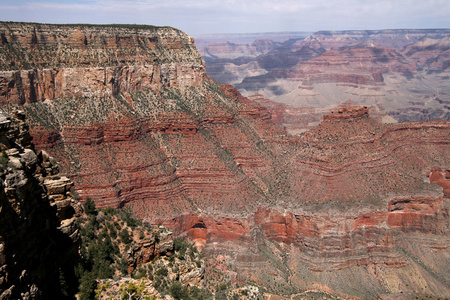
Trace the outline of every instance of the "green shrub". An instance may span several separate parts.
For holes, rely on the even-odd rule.
[[[174,298],[175,299],[182,299],[186,300],[191,299],[189,295],[189,293],[186,287],[181,284],[180,282],[176,281],[172,283],[172,284],[169,288],[169,292]]]
[[[121,258],[118,262],[117,264],[117,268],[121,273],[125,275],[126,273],[127,275],[128,264],[127,260],[125,258]]]
[[[168,275],[168,271],[167,268],[163,267],[159,268],[156,272],[156,275],[161,276],[166,276]]]
[[[87,215],[97,215],[98,212],[96,208],[95,203],[91,198],[87,198],[85,203],[83,205],[84,210]]]
[[[109,232],[109,236],[113,239],[116,239],[117,237],[117,231],[115,227],[112,223],[107,223],[107,225],[106,226]]]
[[[200,289],[195,286],[192,286],[190,290],[190,294],[191,298],[197,300],[201,300],[212,299],[212,294],[206,289]]]
[[[134,228],[140,225],[142,225],[142,221],[137,219],[133,217],[131,210],[127,207],[120,211],[120,215],[127,225],[128,226],[132,228]]]
[[[153,238],[154,238],[156,242],[159,242],[160,239],[159,232],[154,232],[153,234]]]
[[[131,243],[132,240],[127,229],[125,228],[120,232],[119,236],[122,242],[123,243],[127,245],[130,243]]]
[[[92,272],[84,272],[80,279],[79,294],[80,300],[85,300],[94,299],[95,294],[96,282],[96,277],[94,273]]]
[[[218,285],[216,289],[216,292],[219,292],[227,290],[230,287],[228,283],[221,283],[223,284]]]
[[[139,282],[141,283],[137,284],[134,282],[128,282],[130,283],[125,283],[120,286],[121,296],[120,300],[135,300],[146,299],[150,299],[149,295],[148,294],[145,290],[145,286],[143,282]]]
[[[176,238],[173,242],[174,250],[178,253],[177,257],[180,259],[184,259],[185,254],[186,250],[190,247],[189,243],[184,240],[180,238]]]
[[[140,279],[146,277],[147,277],[147,271],[146,269],[142,267],[142,265],[138,267],[133,273],[135,273],[131,276],[136,279]]]
[[[114,208],[110,207],[106,208],[102,210],[106,215],[110,215],[113,216],[118,214],[118,210]]]

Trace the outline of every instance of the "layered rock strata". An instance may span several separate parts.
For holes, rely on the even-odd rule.
[[[297,42],[297,47],[300,47],[305,44],[312,45],[319,48],[324,48],[328,50],[357,45],[367,41],[376,44],[377,46],[397,49],[401,49],[420,40],[425,37],[439,39],[444,37],[450,34],[450,30],[446,29],[395,29],[393,30],[372,30],[360,31],[356,30],[340,31],[320,31],[313,34],[302,40]]]
[[[27,103],[16,97],[26,110],[37,147],[44,149],[61,162],[61,167],[75,183],[75,188],[83,199],[92,198],[99,207],[128,207],[147,222],[167,224],[178,235],[188,235],[210,255],[222,254],[236,269],[236,280],[253,281],[277,294],[290,295],[286,290],[307,290],[315,282],[324,290],[366,298],[399,292],[403,289],[422,295],[446,296],[449,290],[445,274],[449,270],[439,265],[448,265],[448,199],[443,197],[442,188],[432,182],[443,182],[436,170],[446,170],[450,164],[448,154],[450,125],[448,121],[412,122],[385,124],[370,117],[367,107],[346,107],[325,117],[322,123],[295,137],[289,136],[267,109],[243,96],[231,86],[218,84],[204,75],[204,70],[199,69],[201,82],[191,81],[185,85],[163,85],[140,90],[132,88],[106,94],[90,86],[83,97],[57,98]],[[391,68],[376,59],[384,54],[397,57],[395,51],[358,48],[345,50],[352,64],[336,61],[334,68],[347,71],[359,60],[352,53],[361,53],[372,60],[371,84],[382,84],[376,68]],[[164,59],[154,61],[160,65],[198,62],[199,56],[190,45],[187,49],[163,45],[145,53]],[[72,30],[93,30],[117,41],[115,27],[93,27]],[[156,34],[157,40],[164,38],[165,29],[139,29],[135,35]],[[67,189],[70,184],[62,177],[58,186],[48,179],[47,184],[51,190]],[[127,68],[139,65],[138,56],[130,55],[130,64],[120,63],[117,68]],[[317,65],[328,65],[330,57],[316,58]],[[73,52],[80,51],[84,46],[74,43],[68,46]],[[181,58],[180,50],[193,50],[190,57]],[[149,77],[134,78],[130,84],[145,82]],[[87,74],[97,65],[92,61],[84,69]],[[408,64],[397,61],[398,68],[411,68]],[[3,103],[15,103],[7,98],[3,92]],[[346,274],[352,274],[350,282],[343,282]],[[187,36],[177,31],[183,40],[189,40]]]
[[[382,265],[399,268],[406,266],[406,258],[397,252],[398,240],[398,230],[405,233],[416,232],[428,234],[437,234],[443,238],[448,233],[449,227],[447,201],[440,197],[413,196],[415,197],[397,197],[390,200],[386,207],[354,215],[339,214],[329,215],[302,211],[295,212],[284,209],[284,213],[275,208],[261,208],[252,215],[246,218],[229,218],[192,214],[180,216],[166,222],[167,226],[173,228],[178,234],[183,233],[191,237],[199,247],[205,247],[211,251],[210,245],[218,242],[231,241],[237,241],[250,244],[255,238],[252,232],[260,230],[264,237],[288,245],[294,245],[304,255],[302,260],[312,271],[339,270],[354,266]]]
[[[260,94],[274,101],[289,105],[292,110],[300,109],[323,110],[349,99],[356,101],[360,105],[374,106],[378,109],[387,111],[391,117],[398,121],[413,120],[428,120],[449,119],[447,90],[448,66],[448,28],[434,30],[392,30],[358,31],[323,31],[315,33],[306,38],[291,40],[277,45],[269,51],[256,57],[243,56],[232,59],[224,59],[227,55],[226,51],[231,49],[223,48],[223,52],[214,57],[204,54],[208,58],[207,63],[208,75],[219,81],[235,85],[246,96]],[[292,133],[298,131],[294,127]]]
[[[2,104],[20,104],[38,101],[51,100],[58,98],[106,97],[123,92],[132,92],[146,90],[158,91],[163,88],[194,86],[202,86],[205,69],[201,58],[196,51],[193,39],[177,30],[169,27],[114,27],[88,26],[61,26],[37,24],[0,23],[1,46],[0,61],[0,92]]]
[[[412,295],[448,295],[449,289],[446,277],[449,268],[441,266],[446,264],[449,246],[448,233],[448,208],[443,208],[443,198],[415,198],[392,199],[387,208],[357,215],[327,215],[308,212],[293,212],[280,209],[268,208],[258,210],[254,215],[247,218],[214,218],[203,215],[186,215],[167,222],[168,226],[175,226],[175,231],[189,235],[207,255],[222,256],[226,264],[238,273],[236,282],[245,282],[249,280],[267,288],[272,293],[289,295],[288,290],[293,287],[300,289],[310,289],[314,286],[320,291],[342,296],[349,295],[372,299],[378,295],[400,294],[406,292]],[[448,207],[448,198],[444,203]],[[323,283],[315,286],[314,282]]]

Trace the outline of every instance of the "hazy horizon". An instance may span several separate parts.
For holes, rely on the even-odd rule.
[[[111,1],[99,0],[40,0],[36,1],[18,0],[0,0],[0,20],[7,21],[36,22],[40,23],[71,24],[87,23],[92,24],[140,24],[162,26],[171,26],[182,30],[190,35],[234,33],[299,32],[314,32],[322,30],[370,30],[393,29],[427,29],[450,28],[450,1],[444,0],[425,1],[419,0],[376,0],[370,1],[362,0],[283,0],[279,1],[257,0],[191,0],[187,1],[175,0],[158,1],[150,0],[115,0]]]

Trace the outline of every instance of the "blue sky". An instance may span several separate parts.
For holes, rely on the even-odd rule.
[[[369,29],[431,28],[450,28],[450,0],[444,0],[277,0],[130,0],[44,0],[38,1],[16,0],[11,1],[0,0],[0,21],[18,21],[52,23],[82,23],[105,24],[116,23],[162,25],[177,27],[193,36],[204,33],[241,33],[264,32]]]

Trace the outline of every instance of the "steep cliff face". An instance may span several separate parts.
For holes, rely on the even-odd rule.
[[[67,177],[58,175],[58,167],[54,160],[44,152],[35,153],[30,143],[31,139],[24,118],[23,112],[16,112],[11,119],[1,114],[2,119],[0,136],[2,152],[1,162],[0,223],[0,299],[36,299],[65,298],[74,294],[77,289],[77,282],[73,272],[73,265],[77,259],[79,233],[75,217],[80,214],[81,208],[77,201],[70,195],[70,188],[73,184]]]
[[[24,106],[31,116],[32,132],[36,137],[35,142],[37,146],[47,149],[60,160],[63,167],[72,177],[81,196],[95,199],[99,207],[109,206],[120,207],[131,202],[142,217],[152,217],[148,212],[164,212],[170,214],[201,209],[215,209],[216,205],[228,207],[234,211],[240,209],[224,199],[234,199],[244,205],[244,199],[257,202],[266,197],[261,188],[267,189],[274,185],[266,173],[266,162],[272,164],[271,152],[263,147],[259,131],[264,131],[267,121],[263,119],[271,116],[266,111],[256,105],[227,97],[228,90],[222,91],[214,82],[208,81],[200,88],[162,90],[157,94],[149,91],[138,94],[124,94],[110,99],[109,103],[104,103],[103,99],[75,100],[71,101],[55,100],[51,104],[39,103]],[[265,175],[255,186],[250,178]],[[276,127],[263,135],[269,136],[277,131]],[[56,124],[50,118],[62,120],[60,124]],[[75,114],[75,118],[67,118],[67,114]],[[242,139],[238,143],[236,137]]]
[[[449,245],[447,239],[449,227],[448,200],[437,183],[445,187],[445,172],[450,164],[448,153],[450,125],[448,121],[412,122],[385,124],[370,117],[369,108],[347,106],[325,116],[323,122],[300,135],[290,136],[274,122],[286,117],[286,108],[273,106],[280,114],[274,117],[266,108],[243,96],[232,86],[219,84],[205,76],[199,55],[189,43],[179,49],[168,44],[145,50],[148,56],[165,58],[151,64],[155,70],[167,65],[183,68],[200,64],[198,77],[181,85],[177,71],[168,77],[160,74],[157,81],[151,72],[127,79],[128,85],[116,90],[102,79],[95,85],[86,85],[84,80],[69,82],[74,86],[67,91],[81,90],[82,94],[30,102],[7,92],[0,95],[6,107],[22,102],[38,149],[44,149],[61,162],[61,167],[75,183],[75,188],[83,199],[92,198],[99,207],[130,207],[141,219],[166,225],[178,235],[187,235],[208,254],[221,254],[235,269],[235,281],[252,281],[269,288],[271,293],[288,297],[296,291],[312,289],[367,298],[399,292],[404,289],[417,295],[448,295],[447,268]],[[394,50],[380,50],[371,46],[341,50],[347,54],[348,63],[339,62],[329,53],[312,60],[319,66],[331,65],[338,70],[348,70],[357,65],[359,56],[367,58],[373,68],[372,73],[340,77],[341,83],[353,80],[368,80],[365,84],[380,85],[383,78],[376,75],[376,68],[391,68],[378,59],[384,55],[398,57]],[[106,43],[102,51],[115,56],[120,33],[131,29],[111,27],[62,27],[56,31],[100,32],[104,39],[116,41],[114,45]],[[140,42],[128,47],[128,62],[102,66],[128,70],[142,67],[137,50],[143,51]],[[149,34],[162,41],[167,29],[137,29],[130,41]],[[77,66],[87,78],[96,73],[98,60]],[[66,44],[72,53],[96,43]],[[30,82],[21,81],[23,91],[32,90]],[[18,43],[7,43],[2,49],[20,48]],[[409,64],[396,60],[398,68],[411,68]],[[191,41],[186,35],[176,31],[182,41]],[[16,83],[6,85],[9,91],[15,90]],[[343,281],[350,272],[354,281]],[[33,72],[41,72],[45,68],[36,66]],[[155,86],[141,86],[146,82],[155,82]],[[61,38],[57,44],[66,45]]]
[[[438,187],[427,182],[436,182],[446,189],[445,168],[430,168],[431,165],[447,165],[449,122],[382,124],[370,118],[366,107],[344,107],[324,117],[324,122],[310,131],[290,141],[280,139],[275,143],[280,146],[276,155],[284,154],[286,161],[280,159],[278,167],[284,171],[279,174],[278,196],[274,203],[261,203],[256,210],[246,216],[211,216],[206,213],[185,215],[163,222],[177,232],[189,236],[207,253],[215,255],[222,254],[239,275],[239,280],[250,280],[268,288],[272,294],[289,294],[293,287],[300,290],[315,287],[323,292],[341,293],[366,298],[375,298],[381,295],[393,294],[399,296],[405,291],[417,295],[433,294],[441,297],[448,294],[447,268],[437,267],[447,263],[449,222],[448,200]],[[313,285],[315,281],[326,285]]]
[[[266,288],[268,294],[285,295],[282,299],[289,299],[294,292],[313,289],[344,297],[376,298],[389,295],[400,297],[403,293],[408,297],[434,295],[438,297],[445,297],[449,294],[447,258],[449,246],[448,233],[448,200],[437,197],[393,198],[386,207],[364,213],[325,213],[299,211],[295,212],[281,208],[264,208],[247,218],[230,218],[210,217],[203,215],[185,215],[166,223],[173,226],[177,232],[187,233],[202,249],[207,256],[219,256],[237,273],[236,282],[251,281]]]
[[[18,104],[62,98],[105,97],[115,95],[122,92],[132,92],[146,90],[158,91],[162,88],[193,86],[202,86],[204,78],[204,67],[202,59],[197,52],[192,38],[175,29],[167,27],[112,27],[88,26],[57,26],[37,24],[0,23],[1,46],[0,59],[0,92],[2,104]]]

